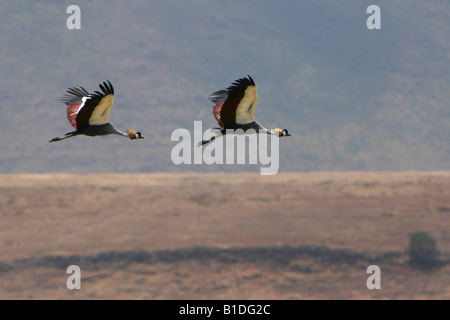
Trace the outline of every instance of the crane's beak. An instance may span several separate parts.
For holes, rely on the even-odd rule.
[[[136,132],[136,134],[134,136],[135,139],[144,139],[144,138],[141,133],[142,132]]]

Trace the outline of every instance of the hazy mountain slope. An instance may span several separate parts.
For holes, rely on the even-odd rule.
[[[366,1],[331,1],[273,1],[135,1],[128,3],[117,1],[80,1],[82,30],[67,30],[66,25],[68,2],[45,1],[35,2],[24,1],[4,2],[0,7],[2,26],[0,33],[0,82],[0,128],[1,172],[123,172],[154,171],[255,171],[260,169],[247,166],[174,166],[169,155],[175,143],[169,139],[175,128],[193,129],[193,120],[203,120],[204,129],[215,125],[207,95],[229,84],[235,79],[250,74],[258,85],[260,99],[256,115],[265,126],[288,128],[293,137],[280,141],[281,171],[328,170],[448,170],[450,161],[450,121],[448,81],[450,77],[450,30],[448,26],[450,3],[438,0],[430,4],[419,1],[378,1],[382,17],[382,29],[374,31],[366,29]],[[48,140],[72,130],[65,117],[65,106],[58,100],[68,87],[79,84],[93,91],[105,79],[111,80],[116,90],[115,106],[110,119],[119,129],[133,128],[142,131],[146,140],[130,141],[117,137],[94,138],[79,137],[48,145]]]

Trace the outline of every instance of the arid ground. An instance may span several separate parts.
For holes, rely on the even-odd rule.
[[[41,174],[0,175],[0,299],[450,299],[450,172],[322,172],[318,173],[281,173],[274,176],[261,176],[257,174],[101,174],[97,175]],[[436,240],[441,266],[425,272],[409,265],[409,236],[416,231],[425,231]],[[78,265],[81,270],[81,289],[69,290],[66,285],[68,265]],[[366,283],[369,276],[366,272],[369,265],[379,265],[381,272],[381,289],[368,290]]]

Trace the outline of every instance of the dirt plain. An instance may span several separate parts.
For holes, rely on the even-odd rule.
[[[262,176],[250,173],[238,174],[93,174],[87,175],[65,174],[28,174],[0,175],[0,299],[282,299],[450,299],[450,172],[317,172],[313,173],[282,173],[272,176]],[[426,230],[436,241],[442,265],[430,271],[420,270],[409,265],[408,245],[411,232]],[[81,290],[68,290],[66,268],[73,263],[81,268]],[[371,265],[379,265],[381,272],[381,289],[368,290],[366,268]]]

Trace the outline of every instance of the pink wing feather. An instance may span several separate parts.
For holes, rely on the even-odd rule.
[[[215,106],[213,108],[213,114],[216,120],[221,127],[225,126],[224,125],[223,120],[222,122],[220,114],[221,110],[221,109],[225,101],[220,101],[222,102],[217,102]]]
[[[80,106],[84,103],[77,103],[79,104],[74,104],[67,107],[67,116],[70,123],[75,129],[77,129],[77,125],[76,120],[77,115],[80,109]]]

